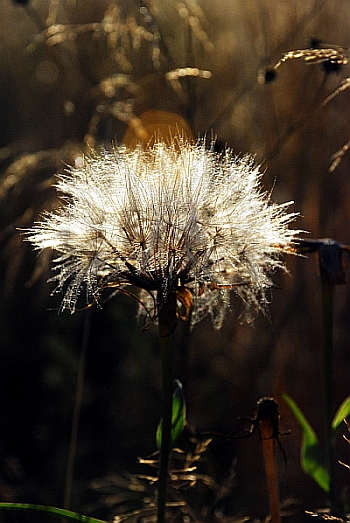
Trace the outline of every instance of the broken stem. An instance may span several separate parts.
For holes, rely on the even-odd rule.
[[[275,456],[276,446],[276,437],[272,420],[269,416],[265,419],[259,421],[259,430],[263,448],[267,481],[271,519],[272,523],[281,523],[280,513],[279,492],[278,476]]]

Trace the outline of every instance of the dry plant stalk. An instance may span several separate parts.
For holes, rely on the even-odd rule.
[[[281,523],[278,475],[276,463],[276,445],[278,442],[278,421],[279,417],[278,410],[278,403],[272,398],[262,398],[258,403],[258,411],[257,416],[260,439],[262,443],[267,481],[271,518],[272,523]]]
[[[346,56],[346,48],[339,46],[333,46],[328,48],[311,48],[295,50],[285,53],[279,61],[274,67],[275,69],[279,68],[282,64],[288,60],[292,60],[302,58],[306,64],[319,64],[328,61],[340,65],[345,65],[349,62]]]
[[[342,147],[331,156],[330,160],[331,164],[329,168],[329,172],[333,172],[337,167],[341,161],[344,155],[346,154],[350,147],[350,140],[348,140]],[[323,102],[323,106],[327,105],[330,101],[334,99],[336,96],[350,87],[350,77],[343,80],[338,88],[327,97]]]

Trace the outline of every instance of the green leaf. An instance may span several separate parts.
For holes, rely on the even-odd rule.
[[[64,519],[71,521],[77,521],[83,523],[107,523],[103,520],[102,520],[82,515],[65,509],[42,505],[31,504],[13,503],[4,503],[0,503],[0,510],[11,510],[28,511],[32,511],[49,514],[53,517]]]
[[[350,396],[348,396],[342,403],[339,408],[334,417],[332,423],[332,429],[335,431],[343,421],[346,417],[350,415]]]
[[[171,449],[173,448],[185,425],[186,421],[186,406],[181,382],[175,379],[173,396],[172,413],[171,445]],[[161,447],[162,433],[162,419],[158,426],[156,434],[156,440],[158,449],[162,448]]]
[[[301,465],[305,473],[311,476],[314,480],[325,492],[329,492],[330,484],[330,480],[328,472],[322,464],[322,455],[317,436],[313,429],[299,408],[291,397],[284,393],[283,392],[282,397],[288,405],[302,428],[303,434],[300,456]]]

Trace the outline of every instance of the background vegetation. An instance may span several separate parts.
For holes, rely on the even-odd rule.
[[[0,375],[0,495],[2,500],[62,504],[78,365],[85,313],[56,315],[59,297],[49,297],[48,260],[41,259],[41,266],[17,229],[29,227],[42,209],[56,205],[53,175],[90,146],[125,142],[131,145],[163,123],[166,127],[187,124],[188,135],[216,137],[218,148],[228,145],[236,152],[252,152],[267,170],[263,183],[277,201],[293,200],[302,217],[295,226],[310,232],[310,238],[331,237],[344,244],[350,243],[350,157],[348,152],[330,173],[331,158],[349,139],[349,89],[340,93],[324,107],[322,102],[350,75],[348,65],[306,64],[303,59],[288,60],[273,73],[273,67],[287,51],[317,46],[316,40],[344,48],[349,45],[350,3],[346,0],[144,0],[33,0],[27,3],[3,0],[0,5],[0,206],[1,276],[0,329],[1,354]],[[229,434],[239,426],[238,417],[252,417],[257,400],[264,395],[277,397],[283,390],[295,399],[319,434],[323,434],[320,335],[320,286],[315,257],[288,259],[289,276],[280,276],[271,302],[269,318],[257,317],[253,326],[241,323],[239,302],[218,333],[207,320],[196,326],[179,350],[177,375],[184,383],[189,422],[199,430]],[[144,333],[136,317],[137,304],[120,294],[101,309],[90,310],[91,329],[86,357],[85,382],[71,507],[106,517],[111,513],[91,488],[90,480],[118,473],[140,471],[136,458],[150,454],[155,448],[155,431],[160,415],[160,367],[156,334],[151,329]],[[261,451],[256,433],[251,439],[233,439],[214,444],[211,457],[212,474],[223,481],[235,460],[235,487],[220,508],[226,514],[267,515],[268,509]],[[291,430],[291,435],[280,437],[288,461],[280,457],[282,500],[295,498],[301,508],[315,509],[324,504],[324,494],[302,471],[299,463],[300,429],[281,400],[281,431]],[[349,285],[336,288],[335,335],[335,408],[349,394],[350,356]],[[348,471],[339,467],[339,496],[348,501]],[[349,446],[339,437],[336,457],[349,464]]]

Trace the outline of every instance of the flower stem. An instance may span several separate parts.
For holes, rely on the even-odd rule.
[[[332,428],[333,408],[333,312],[334,290],[334,285],[322,281],[321,285],[322,293],[322,324],[323,338],[322,342],[323,364],[324,396],[325,450],[326,462],[326,466],[329,473],[330,481],[329,500],[332,513],[336,508],[335,477],[335,434]]]
[[[163,407],[160,457],[158,477],[157,516],[157,523],[165,523],[168,470],[168,465],[171,448],[172,409],[173,397],[173,383],[174,379],[173,372],[174,346],[174,334],[176,326],[176,290],[172,289],[168,295],[166,301],[163,301],[159,309],[159,328],[161,359],[162,375],[162,385]]]

